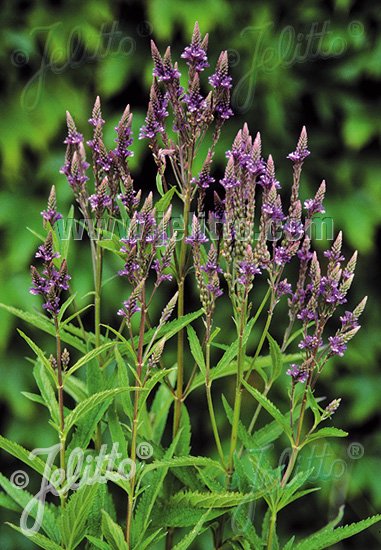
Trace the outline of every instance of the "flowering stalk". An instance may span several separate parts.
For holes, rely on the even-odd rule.
[[[146,300],[145,281],[141,287],[141,294],[140,298],[141,304],[140,325],[139,332],[139,338],[137,354],[136,374],[139,387],[142,387],[143,352],[144,338],[146,319]],[[136,463],[136,450],[137,446],[138,424],[139,402],[140,389],[139,388],[135,390],[134,397],[134,402],[132,426],[131,444],[130,457],[132,462]],[[135,480],[135,475],[133,475],[130,480],[130,493],[128,497],[127,515],[126,522],[126,542],[130,548],[130,542],[132,518],[134,502]]]

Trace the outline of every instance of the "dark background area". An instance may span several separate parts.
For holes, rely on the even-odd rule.
[[[272,152],[284,190],[289,190],[292,172],[286,156],[293,149],[303,123],[307,126],[312,154],[305,165],[301,197],[309,198],[324,177],[327,182],[326,216],[334,218],[335,232],[343,229],[346,256],[357,248],[360,254],[355,285],[351,291],[350,305],[355,306],[366,293],[370,298],[363,319],[363,330],[357,335],[344,358],[333,361],[323,376],[319,392],[330,400],[342,396],[342,404],[334,419],[334,424],[350,432],[348,441],[322,444],[311,463],[320,465],[319,453],[326,456],[325,467],[318,467],[320,492],[291,506],[286,518],[280,519],[281,532],[302,534],[320,528],[344,501],[348,523],[381,510],[380,449],[381,382],[380,369],[380,236],[381,213],[380,148],[381,12],[376,2],[343,0],[297,4],[290,0],[261,2],[214,0],[158,0],[116,2],[91,0],[58,2],[2,0],[0,24],[1,103],[0,134],[1,183],[0,194],[0,301],[28,310],[37,307],[36,298],[29,295],[29,266],[38,242],[27,226],[38,232],[50,187],[55,183],[61,212],[67,213],[72,197],[64,177],[58,173],[64,157],[65,112],[68,108],[88,140],[91,130],[87,123],[96,94],[100,94],[106,121],[105,139],[111,146],[114,128],[127,102],[134,113],[134,135],[144,120],[152,71],[149,43],[153,37],[162,51],[170,43],[176,60],[189,41],[195,20],[199,21],[202,32],[210,32],[209,58],[212,68],[221,49],[228,49],[234,83],[232,101],[235,117],[226,124],[216,157],[216,173],[223,172],[224,156],[238,130],[246,120],[253,134],[261,130],[265,156]],[[55,443],[42,408],[24,398],[20,391],[33,391],[32,375],[25,357],[29,353],[14,330],[22,324],[0,309],[0,433],[30,449]],[[212,438],[205,421],[204,397],[202,391],[192,396],[193,454],[213,452]],[[136,185],[146,193],[154,186],[155,170],[145,141],[135,140],[131,165]],[[71,250],[73,286],[81,297],[92,287],[83,242]],[[125,292],[119,280],[105,288],[105,320],[112,321]],[[344,548],[381,548],[381,535],[377,526],[340,546]],[[0,526],[1,548],[8,550],[29,548],[29,543],[6,527]],[[7,454],[0,452],[1,470],[9,476],[19,466]],[[284,376],[274,391],[273,399],[286,403],[288,382]],[[217,324],[225,326],[230,315],[227,304],[219,310]],[[273,336],[281,338],[282,310],[274,323]],[[351,459],[351,444],[361,444],[362,459]],[[38,335],[40,346],[50,350],[54,343],[44,335]],[[113,275],[119,266],[110,258],[105,277]],[[229,395],[230,385],[223,381],[214,390]],[[195,309],[198,297],[189,295],[188,309]],[[218,422],[224,423],[223,411],[219,409]],[[315,246],[323,248],[328,243],[318,242]],[[336,460],[333,472],[329,465]],[[12,516],[1,512],[6,520]]]

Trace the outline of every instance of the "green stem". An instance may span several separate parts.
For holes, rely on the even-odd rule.
[[[267,546],[267,550],[272,550],[276,523],[277,515],[275,512],[272,512],[269,528]]]
[[[211,343],[207,342],[206,347],[206,392],[208,407],[212,428],[215,441],[221,464],[225,469],[225,462],[224,455],[219,434],[214,409],[211,391],[210,368],[210,344]]]
[[[247,307],[247,296],[245,296],[240,313],[240,321],[238,337],[238,345],[237,368],[235,395],[233,417],[228,465],[228,484],[229,486],[234,467],[234,455],[237,445],[238,435],[238,431],[240,416],[242,396],[242,384],[245,353],[246,351],[243,342],[243,337],[246,319]]]
[[[187,250],[185,240],[187,235],[189,219],[189,213],[191,198],[191,188],[189,184],[187,187],[184,203],[183,217],[184,223],[184,232],[181,244],[178,266],[178,295],[177,312],[179,320],[184,314],[184,288],[186,272],[185,273],[186,255]],[[177,376],[176,397],[174,407],[173,434],[175,436],[180,426],[181,408],[183,400],[184,368],[184,329],[179,331],[177,339]]]
[[[310,380],[308,380],[305,387],[301,408],[300,416],[298,421],[297,434],[295,440],[295,444],[293,445],[292,452],[287,468],[284,474],[281,482],[281,486],[284,487],[288,481],[293,471],[300,449],[301,449],[300,444],[301,437],[304,417],[306,411],[307,399],[307,390]]]
[[[254,367],[260,353],[268,333],[269,328],[272,320],[272,314],[273,316],[272,309],[271,309],[267,317],[266,323],[261,336],[257,347],[256,352],[253,358],[250,366],[246,375],[246,381],[248,380]]]
[[[143,286],[141,305],[141,313],[139,333],[139,339],[137,359],[137,372],[136,370],[139,385],[143,385],[141,381],[143,365],[143,353],[144,337],[146,318],[145,290]],[[137,443],[139,403],[140,389],[136,389],[134,396],[134,407],[132,428],[130,460],[134,463],[136,462],[136,453]],[[129,548],[130,548],[130,543],[132,522],[134,499],[135,482],[136,480],[135,475],[130,478],[130,493],[128,500],[126,526],[126,541]]]
[[[96,249],[96,261],[95,284],[95,323],[95,335],[96,347],[100,347],[101,332],[100,334],[101,324],[101,298],[102,276],[102,248],[97,240]],[[101,361],[100,357],[99,359],[100,363]]]
[[[61,353],[61,341],[59,329],[59,322],[57,316],[54,316],[55,329],[56,341],[56,350],[57,372],[59,412],[60,424],[59,441],[60,439],[60,467],[64,472],[65,468],[65,430],[64,407],[63,384],[62,368]],[[65,502],[65,494],[61,498],[61,505],[64,506]]]

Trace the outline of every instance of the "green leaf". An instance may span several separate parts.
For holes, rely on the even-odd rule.
[[[231,365],[233,361],[237,355],[239,346],[239,339],[237,338],[232,345],[227,348],[227,350],[215,367],[211,371],[210,375],[210,379],[213,380],[227,374],[223,374]],[[244,332],[243,339],[243,343],[246,344],[249,336],[254,325],[254,319],[251,319],[247,325]]]
[[[298,472],[285,486],[282,490],[279,502],[276,509],[280,510],[286,506],[294,500],[299,497],[294,498],[298,490],[307,480],[311,475],[313,471],[313,468],[307,471],[303,472]],[[300,497],[312,491],[317,490],[316,488],[310,489],[312,490],[303,491],[303,495],[299,495]]]
[[[161,338],[165,336],[167,341],[175,335],[181,330],[198,318],[203,314],[203,308],[196,311],[185,315],[178,319],[176,319],[167,323],[158,331],[157,330],[156,339]],[[156,330],[154,327],[145,333],[144,340],[145,344],[149,343],[156,332]],[[138,341],[137,337],[135,344],[137,345]]]
[[[293,550],[295,541],[295,536],[292,536],[283,548],[283,550]]]
[[[304,442],[303,446],[308,443],[312,441],[315,441],[322,438],[331,437],[347,437],[348,433],[343,430],[337,428],[331,427],[327,427],[319,430],[313,433],[307,437],[305,442]]]
[[[308,386],[307,391],[307,401],[314,415],[314,421],[315,425],[319,424],[321,420],[321,416],[319,406],[312,391],[310,386]]]
[[[21,488],[16,486],[4,476],[0,473],[0,485],[14,504],[16,504],[16,511],[20,512],[26,508],[32,501],[35,496]],[[55,510],[53,505],[45,503],[41,526],[45,533],[54,541],[59,542],[59,532],[57,532]],[[35,505],[28,507],[29,515],[34,519],[36,519],[38,510],[36,501]]]
[[[282,428],[292,442],[292,431],[290,426],[284,416],[281,412],[271,401],[255,388],[249,385],[247,382],[243,381],[243,385],[248,391],[262,406],[274,419]]]
[[[60,515],[59,524],[63,543],[66,550],[73,550],[78,547],[81,542],[85,537],[89,510],[91,507],[98,489],[97,484],[85,486],[76,490],[72,495]]]
[[[129,382],[127,366],[117,346],[114,351],[114,352],[118,370],[118,382],[120,387],[125,387],[129,386]],[[133,415],[133,407],[131,398],[130,393],[122,395],[119,399],[121,402],[123,410],[127,417],[131,419]]]
[[[363,531],[381,520],[381,515],[376,515],[355,523],[337,528],[333,530],[324,531],[320,531],[301,541],[295,546],[295,550],[320,550],[331,547],[333,545],[341,541],[351,537]]]
[[[39,533],[35,533],[31,535],[28,535],[27,538],[39,547],[45,550],[63,550],[65,548],[56,543],[52,540],[46,537]],[[18,526],[11,523],[7,522],[7,526],[8,525],[25,536],[21,528]]]
[[[110,550],[111,548],[109,544],[98,538],[90,535],[86,535],[88,536],[86,537],[91,544],[96,548],[100,550]]]
[[[55,393],[52,387],[51,382],[47,375],[46,371],[44,367],[40,361],[38,361],[35,366],[33,370],[34,376],[40,391],[43,401],[44,405],[48,408],[51,417],[56,426],[58,427],[60,422],[59,417],[59,406],[56,397]]]
[[[231,491],[227,491],[223,493],[211,492],[186,491],[175,494],[170,500],[170,505],[177,505],[180,507],[184,505],[192,506],[196,508],[229,508],[253,501],[259,498],[263,495],[263,491],[260,491],[243,494],[238,492]]]
[[[69,377],[77,370],[88,363],[102,353],[108,349],[116,345],[114,342],[108,342],[90,351],[86,354],[80,359],[65,373],[65,377]]]
[[[128,550],[128,546],[125,540],[123,531],[119,525],[113,521],[109,514],[105,510],[102,513],[102,531],[105,538],[110,545],[113,550]]]
[[[198,521],[190,532],[184,537],[182,539],[179,543],[175,545],[174,550],[184,550],[188,549],[193,542],[200,533],[207,528],[203,528],[205,522],[207,522],[209,518],[209,509]]]
[[[281,350],[277,342],[267,333],[267,338],[269,342],[270,353],[272,364],[272,371],[271,380],[275,380],[279,377],[282,372],[283,368],[283,358]]]
[[[205,509],[198,509],[191,506],[181,506],[181,509],[178,505],[172,506],[166,502],[164,505],[155,508],[152,513],[152,520],[154,525],[164,525],[167,527],[190,527],[195,525],[205,513]],[[218,509],[217,510],[209,511],[209,520],[214,519],[226,513],[226,508]]]
[[[161,197],[163,197],[164,193],[162,179],[162,177],[159,172],[156,175],[156,187]]]
[[[252,517],[247,514],[246,507],[238,506],[232,513],[232,522],[234,522],[234,526],[237,526],[237,531],[241,533],[245,533],[246,538],[250,540],[251,544],[250,548],[258,549],[262,548],[262,540],[257,533],[254,526]]]
[[[25,464],[29,466],[40,474],[44,476],[45,468],[45,463],[38,457],[30,453],[30,452],[19,445],[7,439],[0,435],[0,447],[7,452],[20,460]],[[54,468],[52,466],[52,471]]]
[[[161,384],[156,393],[150,410],[151,428],[151,438],[154,443],[160,444],[165,429],[170,408],[173,401],[173,396],[170,390],[165,384]]]
[[[45,402],[41,395],[30,392],[21,392],[21,394],[31,401],[37,403],[41,404],[41,405],[45,406]]]
[[[65,228],[65,234],[66,238],[65,239],[61,239],[62,247],[62,257],[66,259],[68,258],[69,246],[70,246],[72,231],[74,220],[74,205],[71,205],[71,206],[68,213],[67,220],[67,224]]]
[[[18,328],[18,332],[27,343],[34,352],[41,362],[45,367],[51,376],[54,381],[56,380],[55,373],[49,361],[42,350],[24,333],[20,330]]]
[[[176,187],[174,186],[165,193],[159,200],[155,205],[156,212],[166,212],[169,206],[176,191]]]
[[[135,542],[135,546],[144,539],[146,531],[149,525],[152,510],[155,505],[158,496],[162,488],[163,483],[168,471],[168,467],[164,467],[152,473],[149,479],[149,485],[145,488],[144,492],[141,496],[137,507],[133,524],[133,538]],[[163,460],[171,459],[176,450],[181,431],[179,431],[164,455]]]
[[[233,349],[229,354],[229,356],[224,355],[219,363],[211,371],[211,379],[214,380],[235,374],[237,370],[237,364],[234,360],[238,350]],[[271,357],[270,356],[261,356],[256,359],[256,369],[261,368],[266,368],[271,366]],[[191,391],[193,391],[199,387],[204,386],[205,382],[205,378],[202,373],[198,373],[193,380],[191,387]],[[283,356],[284,362],[294,362],[300,359],[302,354],[296,353]],[[251,357],[246,359],[244,366],[245,373],[251,367],[252,361]],[[228,347],[227,352],[230,351]],[[230,347],[234,346],[233,343]]]
[[[145,466],[140,477],[141,480],[145,475],[151,471],[161,468],[193,467],[197,468],[198,466],[209,467],[213,468],[220,473],[225,471],[219,462],[214,460],[207,457],[189,456],[181,456],[169,459],[165,459],[156,461]]]
[[[108,410],[108,426],[110,431],[111,437],[113,443],[118,443],[119,447],[119,452],[126,453],[127,451],[127,443],[118,415],[115,405],[114,403]]]
[[[77,406],[65,419],[65,433],[67,434],[73,426],[77,423],[80,418],[102,402],[106,400],[110,400],[117,395],[124,392],[131,392],[136,390],[143,391],[143,388],[128,387],[123,388],[116,388],[96,393],[92,395],[77,405]]]
[[[28,312],[0,303],[0,308],[1,308],[18,317],[24,321],[49,334],[55,337],[55,328],[52,322],[42,315]],[[86,345],[77,337],[69,333],[69,331],[75,332],[78,335],[81,331],[72,325],[68,325],[67,330],[60,330],[61,340],[66,343],[72,346],[83,353],[87,352]],[[89,338],[91,333],[86,333]]]
[[[206,374],[206,366],[203,351],[197,335],[195,331],[191,325],[188,325],[187,328],[188,338],[192,355],[196,363],[204,375]]]

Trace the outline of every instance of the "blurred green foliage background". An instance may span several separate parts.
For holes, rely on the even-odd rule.
[[[2,0],[0,23],[1,105],[0,130],[1,179],[0,202],[0,301],[27,309],[37,306],[35,298],[29,295],[29,266],[38,242],[26,227],[39,231],[41,216],[51,184],[56,184],[61,212],[67,212],[72,194],[59,170],[64,158],[65,110],[69,109],[82,130],[91,135],[87,122],[95,96],[100,94],[107,126],[106,138],[111,145],[113,128],[125,105],[130,102],[134,115],[135,136],[144,118],[152,69],[149,42],[153,36],[161,48],[171,43],[176,59],[189,41],[195,20],[199,21],[202,32],[210,32],[209,57],[213,66],[221,48],[228,49],[234,78],[233,107],[236,115],[225,127],[216,162],[222,171],[224,154],[239,127],[247,120],[252,133],[261,130],[265,154],[273,153],[283,187],[289,187],[291,171],[286,155],[292,150],[303,124],[308,128],[312,154],[305,167],[302,194],[306,199],[325,177],[328,185],[327,215],[335,218],[335,232],[343,228],[347,253],[356,248],[360,253],[357,281],[352,292],[353,306],[367,293],[370,298],[362,329],[344,358],[335,362],[326,373],[320,394],[344,399],[334,423],[350,432],[350,441],[362,443],[365,453],[361,460],[349,460],[347,453],[348,442],[328,448],[347,464],[345,474],[322,483],[323,496],[307,509],[294,508],[285,530],[310,530],[323,524],[330,511],[346,500],[349,518],[365,517],[381,508],[380,448],[381,389],[380,362],[380,233],[381,217],[380,150],[381,12],[376,2],[344,0],[295,3],[291,0],[248,1],[244,0],[148,0],[144,2],[100,0],[64,1],[32,0]],[[14,329],[20,322],[0,310],[0,367],[1,433],[29,448],[52,443],[41,411],[19,393],[31,389],[32,381],[24,349]],[[136,141],[131,166],[137,184],[145,190],[154,185],[154,168],[145,143]],[[83,256],[74,253],[71,262],[75,270],[75,289],[84,294],[91,286],[91,275],[84,270]],[[194,422],[196,451],[205,452],[211,438],[203,426],[201,415]],[[1,548],[10,550],[29,546],[7,528],[1,527]],[[362,545],[379,549],[381,542],[377,530],[361,536]],[[114,311],[123,296],[106,290],[107,311]],[[3,470],[10,473],[16,465],[2,453]],[[345,547],[356,547],[356,540],[346,542]],[[229,314],[227,310],[220,313],[221,323]],[[286,398],[286,389],[276,390]]]

